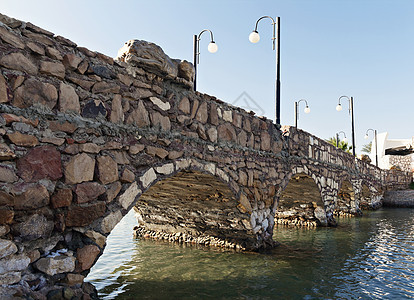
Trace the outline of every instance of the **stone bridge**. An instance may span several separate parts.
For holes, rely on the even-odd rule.
[[[72,41],[30,24],[0,14],[0,294],[0,298],[29,295],[35,299],[65,299],[94,297],[93,286],[82,281],[104,250],[107,236],[124,215],[134,207],[140,225],[135,232],[142,236],[246,250],[253,250],[275,246],[272,236],[275,223],[286,222],[304,226],[336,225],[335,214],[360,214],[360,207],[374,207],[381,203],[383,191],[408,186],[410,175],[402,172],[382,170],[363,162],[310,134],[292,127],[280,127],[271,121],[230,105],[211,96],[192,91],[193,67],[189,62],[171,59],[156,45],[141,41],[129,41],[121,50],[117,60],[76,45]]]

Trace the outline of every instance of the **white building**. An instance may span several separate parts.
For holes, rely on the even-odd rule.
[[[414,136],[410,139],[388,139],[388,132],[385,132],[377,134],[377,143],[378,163],[378,167],[385,169],[389,169],[393,167],[397,167],[405,171],[414,171]],[[371,152],[369,156],[374,165],[376,161],[376,156],[375,137],[372,142]]]

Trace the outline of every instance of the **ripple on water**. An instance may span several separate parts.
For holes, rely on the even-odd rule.
[[[340,219],[340,226],[336,228],[322,228],[314,230],[281,227],[275,228],[275,237],[282,245],[268,253],[263,254],[226,252],[145,240],[133,240],[132,229],[136,222],[132,213],[128,214],[117,226],[108,238],[108,243],[104,253],[93,268],[87,279],[95,285],[103,299],[201,299],[276,299],[405,299],[414,298],[414,210],[400,209],[384,209],[379,211],[369,213],[363,218]]]

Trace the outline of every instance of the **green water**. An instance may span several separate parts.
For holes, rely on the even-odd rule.
[[[107,246],[104,253],[93,268],[87,279],[97,287],[100,297],[104,299],[410,299],[414,297],[414,209],[382,209],[374,212],[367,212],[363,218],[340,219],[338,228],[305,229],[280,227],[276,228],[274,238],[281,242],[281,246],[268,253],[236,253],[143,240],[133,240],[132,231],[135,221],[133,214],[127,215],[110,235]]]

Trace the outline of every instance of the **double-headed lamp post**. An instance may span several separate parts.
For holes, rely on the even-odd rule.
[[[199,64],[199,59],[200,51],[199,44],[201,37],[202,34],[207,31],[210,33],[211,39],[211,40],[208,46],[208,52],[213,53],[217,52],[218,48],[217,44],[214,41],[213,34],[211,30],[205,29],[200,32],[198,36],[194,34],[194,54],[193,58],[194,64],[195,73],[194,78],[194,83],[193,87],[195,92],[196,90],[197,68],[197,64]]]
[[[280,17],[276,17],[276,22],[272,17],[268,16],[264,16],[260,18],[256,21],[255,29],[250,33],[249,38],[250,42],[255,43],[259,42],[260,36],[257,29],[258,27],[258,23],[263,19],[267,18],[272,21],[273,31],[273,35],[272,39],[273,43],[273,50],[277,49],[276,54],[276,81],[275,85],[276,111],[275,124],[281,124],[280,117],[280,62]],[[277,29],[275,28],[277,24]],[[277,36],[276,34],[277,31]]]
[[[295,101],[295,125],[296,129],[298,127],[299,111],[299,103],[303,101],[304,103],[305,101],[306,106],[304,110],[304,111],[306,114],[310,113],[310,109],[306,100],[304,99],[302,99],[298,101]]]
[[[353,97],[344,96],[340,96],[342,97],[339,97],[338,104],[336,107],[337,112],[342,110],[342,106],[340,102],[342,98],[347,98],[349,102],[349,113],[351,116],[351,123],[352,141],[352,151],[354,156],[356,155],[355,152],[355,140],[354,121],[353,102]]]
[[[339,145],[339,136],[341,132],[344,136],[343,142],[344,141],[346,144],[347,140],[345,132],[341,131],[337,133],[336,134],[336,146],[338,149]]]
[[[378,166],[378,159],[377,142],[377,130],[372,129],[368,129],[366,132],[366,135],[363,137],[366,139],[368,139],[368,132],[371,131],[374,133],[375,145],[375,150],[376,164],[377,168]]]

